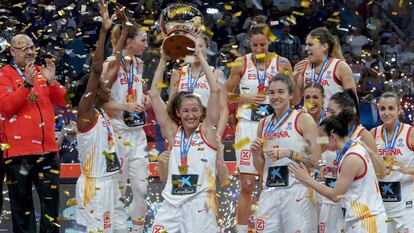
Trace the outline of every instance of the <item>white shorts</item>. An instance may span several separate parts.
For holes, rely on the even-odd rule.
[[[391,214],[387,214],[388,220],[389,218],[388,225],[388,233],[400,232],[403,233],[414,233],[414,208],[408,208],[410,209],[406,209],[400,213],[399,212],[399,216],[394,216]]]
[[[218,227],[215,215],[208,206],[208,200],[206,196],[196,196],[189,200],[182,205],[178,207],[172,205],[168,202],[164,201],[156,216],[155,217],[152,229],[152,233],[159,233],[163,232],[174,233],[214,233],[218,232]]]
[[[373,232],[378,233],[387,233],[388,224],[386,221],[387,217],[385,213],[386,212],[384,212],[375,216],[361,220],[350,222],[345,222],[345,232],[348,233],[369,233]]]
[[[296,232],[307,233],[317,233],[317,220],[316,201],[315,199],[311,200],[310,196],[314,195],[314,191],[309,189],[301,184],[295,184],[287,188],[274,188],[267,190],[263,190],[260,196],[257,213],[256,228],[256,233],[292,233]]]
[[[78,179],[76,185],[76,199],[77,203],[76,218],[77,224],[83,225],[87,227],[87,232],[91,231],[96,233],[99,229],[106,233],[115,232],[126,232],[127,228],[126,223],[126,212],[120,199],[121,195],[118,187],[118,183],[115,175],[102,178],[87,178],[82,175]]]
[[[342,207],[340,204],[336,204],[328,203],[324,199],[327,197],[323,197],[322,200],[322,204],[319,217],[319,233],[339,233],[343,232],[345,223],[344,220],[344,216],[342,211]]]
[[[124,182],[129,178],[133,177],[139,180],[147,180],[149,174],[148,163],[148,155],[147,142],[145,132],[142,128],[136,128],[138,129],[133,129],[116,131],[117,143],[121,166],[121,169],[117,177],[119,181]]]
[[[252,154],[250,148],[251,142],[257,138],[257,129],[260,121],[249,121],[244,119],[240,119],[236,127],[235,138],[235,143],[239,142],[245,138],[249,138],[250,142],[240,147],[235,149],[236,156],[237,160],[237,163],[240,173],[257,174],[257,172],[254,167]]]

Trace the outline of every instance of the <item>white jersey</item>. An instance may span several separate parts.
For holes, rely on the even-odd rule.
[[[270,135],[265,135],[265,130],[272,118],[274,114],[267,116],[264,121],[262,131],[262,138],[266,140],[266,147],[269,148],[277,147],[282,148],[286,148],[298,152],[302,152],[304,148],[304,144],[300,142],[304,141],[302,133],[298,128],[297,123],[298,118],[302,113],[296,110],[292,109],[290,113],[286,119],[275,132]],[[296,183],[301,184],[294,177],[290,175],[287,165],[293,160],[285,157],[276,161],[271,160],[268,156],[264,155],[265,159],[263,174],[263,189],[265,190],[274,187],[289,187]]]
[[[392,171],[388,169],[389,173],[380,181],[380,187],[388,217],[392,217],[395,215],[401,214],[401,212],[407,208],[413,208],[414,194],[414,184],[412,176],[404,174],[398,171]],[[409,144],[409,138],[412,127],[407,124],[401,123],[400,129],[397,135],[396,142],[394,148],[390,151],[386,149],[385,145],[383,125],[380,126],[374,129],[374,134],[377,145],[379,156],[384,157],[385,165],[389,168],[394,165],[400,163],[407,167],[414,167],[414,149]]]
[[[204,71],[201,71],[200,75],[199,76],[197,81],[193,79],[197,77],[197,73],[192,72],[190,65],[185,65],[187,66],[183,66],[179,72],[178,92],[185,91],[190,91],[189,88],[189,75],[193,76],[191,78],[192,82],[196,82],[194,88],[193,93],[197,94],[200,98],[202,105],[206,107],[207,105],[210,94],[210,86],[209,86],[207,78]],[[214,67],[210,67],[214,73]]]
[[[321,154],[323,162],[326,164],[324,165],[322,173],[324,174],[325,180],[325,184],[329,187],[334,188],[336,183],[337,177],[337,169],[338,167],[336,161],[336,152],[334,151],[326,150]],[[362,125],[358,125],[350,135],[350,139],[354,139],[358,138],[365,129]],[[323,196],[322,197],[323,203],[338,205],[340,205],[340,202],[336,203],[327,198]]]
[[[188,170],[186,174],[180,175],[179,168],[181,165],[181,160],[180,151],[182,127],[180,127],[175,137],[173,146],[170,153],[168,173],[168,179],[165,187],[162,193],[163,198],[172,205],[178,207],[185,203],[188,199],[198,195],[203,195],[207,196],[211,194],[215,197],[216,173],[216,159],[217,149],[208,144],[201,132],[200,125],[195,131],[188,153],[187,160]]]
[[[261,70],[257,68],[254,62],[253,54],[249,53],[244,56],[244,70],[240,79],[239,89],[241,94],[257,94],[258,92],[259,80],[258,82],[257,72],[259,72],[259,75],[264,75],[264,71],[266,73],[265,87],[267,88],[268,82],[272,77],[280,72],[279,61],[281,56],[277,55],[271,59],[266,68],[266,70]],[[244,108],[243,106],[239,106],[237,113],[237,117],[242,119],[251,120],[252,109]],[[266,97],[264,104],[268,104],[268,98]]]
[[[335,74],[338,63],[342,60],[339,59],[333,58],[329,61],[329,63],[325,69],[325,70],[320,81],[320,82],[324,88],[325,93],[324,106],[325,110],[327,106],[332,95],[336,94],[335,93],[343,91],[343,89],[342,82],[337,78]],[[305,85],[312,82],[312,65],[308,62],[306,65],[305,70],[303,76],[303,80],[304,86],[305,88]],[[315,74],[317,78],[317,76],[319,74]]]
[[[86,131],[77,133],[78,148],[82,174],[86,177],[91,178],[89,177],[97,178],[110,176],[115,174],[119,171],[120,167],[119,159],[118,159],[114,133],[111,121],[102,109],[105,118],[99,113],[97,113],[96,121],[92,127]],[[110,132],[112,141],[108,137]]]
[[[143,63],[138,57],[133,57],[133,72],[132,93],[133,99],[127,99],[128,91],[128,78],[131,74],[131,70],[127,73],[122,65],[119,66],[116,78],[111,89],[111,101],[118,103],[132,103],[141,104],[143,96],[143,84],[144,82],[142,78],[143,67]],[[131,129],[124,123],[123,111],[116,111],[111,114],[113,126],[116,131],[126,129]]]
[[[361,176],[355,177],[353,182],[349,187],[343,199],[342,200],[343,206],[346,210],[345,215],[345,223],[349,223],[357,221],[362,221],[364,226],[369,227],[376,226],[374,216],[378,215],[384,212],[384,205],[383,205],[374,168],[371,161],[368,153],[363,146],[354,142],[352,146],[348,149],[339,164],[338,169],[338,174],[341,174],[342,164],[345,159],[350,156],[357,156],[363,160],[365,167],[365,171]]]

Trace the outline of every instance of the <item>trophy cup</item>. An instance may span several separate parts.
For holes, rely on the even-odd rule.
[[[164,36],[163,49],[166,55],[174,59],[178,59],[194,53],[196,37],[201,31],[203,23],[203,17],[201,12],[196,8],[190,5],[184,4],[173,4],[162,11],[160,17],[160,27]]]

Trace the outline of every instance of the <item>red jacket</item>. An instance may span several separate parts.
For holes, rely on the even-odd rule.
[[[34,91],[38,97],[36,103],[28,99],[32,91],[24,86],[23,81],[15,69],[11,65],[6,65],[0,69],[0,119],[1,141],[10,145],[9,149],[5,151],[3,158],[45,153],[46,152],[56,152],[58,149],[55,139],[55,120],[54,103],[63,106],[67,104],[64,98],[66,91],[57,81],[54,85],[48,86],[46,79],[42,77],[42,67],[37,66],[37,77],[34,83]]]

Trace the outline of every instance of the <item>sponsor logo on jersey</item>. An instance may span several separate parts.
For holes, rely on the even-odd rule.
[[[259,217],[256,221],[256,230],[259,231],[264,231],[265,227],[265,223],[264,219],[260,218]]]
[[[251,164],[250,157],[251,159],[251,151],[246,149],[245,149],[241,151],[240,164],[241,165],[250,166]]]
[[[389,150],[382,148],[377,150],[379,151],[378,152],[380,156],[394,156],[398,155],[402,156],[403,155],[400,149],[398,148],[394,148],[390,150]]]
[[[104,213],[103,216],[104,229],[110,229],[111,227],[111,221],[110,212],[108,211]]]
[[[329,87],[330,86],[328,80],[324,79],[323,78],[320,82],[322,86],[327,87]],[[310,78],[305,78],[305,84],[310,83],[312,82]]]
[[[162,225],[154,225],[152,233],[159,233],[163,232],[164,228]]]

